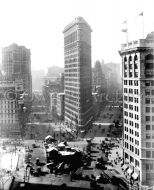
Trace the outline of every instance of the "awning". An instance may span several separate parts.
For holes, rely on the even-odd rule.
[[[130,167],[127,171],[127,172],[130,176],[133,171]]]
[[[58,151],[57,148],[53,147],[50,147],[45,151],[49,152],[54,151],[52,150],[57,151]]]
[[[133,179],[136,180],[138,178],[139,174],[138,175],[135,171],[132,175]]]
[[[123,170],[125,170],[129,167],[128,166],[124,164],[122,167]]]
[[[58,147],[65,147],[65,146],[64,142],[62,142],[58,144]]]

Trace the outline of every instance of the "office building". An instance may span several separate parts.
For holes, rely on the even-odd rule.
[[[9,46],[2,49],[2,70],[4,71],[5,75],[5,76],[12,77],[15,79],[23,80],[23,89],[24,93],[27,93],[31,98],[32,96],[32,86],[31,67],[31,55],[30,50],[23,46],[18,46],[17,44],[13,44]]]
[[[3,137],[17,137],[19,138],[21,134],[21,128],[19,120],[19,112],[21,111],[20,108],[19,101],[17,101],[17,99],[23,91],[23,85],[22,81],[18,80],[9,80],[11,79],[4,76],[1,76],[0,79],[0,136]]]
[[[65,63],[64,80],[65,102],[65,122],[69,124],[70,123],[82,129],[88,125],[92,118],[92,82],[91,59],[91,34],[92,30],[88,23],[81,17],[76,17],[70,24],[65,27],[63,32],[64,34],[64,55]]]
[[[134,179],[139,181],[140,185],[145,186],[154,186],[154,31],[144,39],[133,41],[122,45],[120,52],[122,59],[122,68],[123,90],[123,126],[124,124],[123,133],[123,137],[124,163],[124,169],[129,168],[125,171]]]

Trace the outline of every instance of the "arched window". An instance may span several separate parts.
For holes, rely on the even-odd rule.
[[[137,63],[138,58],[136,54],[134,57],[134,69],[138,69],[138,61]]]
[[[152,54],[148,54],[145,58],[145,69],[153,69],[154,67],[154,56]]]
[[[153,60],[154,59],[152,54],[148,54],[145,58],[145,60]]]
[[[153,77],[154,75],[154,56],[152,54],[148,54],[145,58],[145,76],[148,77]]]
[[[129,56],[129,62],[132,61],[132,56]]]
[[[138,58],[136,54],[134,57],[134,62],[138,60]]]
[[[131,68],[132,70],[132,56],[130,54],[129,59],[129,68],[130,70],[128,71],[132,72]],[[130,73],[130,78],[132,75],[132,73]]]
[[[124,62],[127,62],[127,57],[125,55],[124,60]]]

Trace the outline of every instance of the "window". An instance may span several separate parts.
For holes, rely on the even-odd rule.
[[[152,107],[152,113],[154,113],[154,107]]]
[[[150,86],[150,81],[146,81],[145,84],[145,86]]]
[[[146,130],[150,130],[150,125],[146,125]]]
[[[151,90],[151,95],[154,95],[154,90]]]
[[[150,121],[150,116],[146,116],[146,121]]]
[[[146,156],[147,158],[151,158],[151,151],[146,151]]]
[[[151,148],[151,142],[146,142],[146,148]]]
[[[150,90],[146,89],[145,91],[145,95],[148,96],[150,95]]]
[[[146,98],[145,101],[146,104],[150,104],[150,98]]]
[[[153,164],[146,164],[146,170],[153,170]]]
[[[154,81],[151,81],[151,86],[154,86]]]
[[[135,159],[135,166],[138,166],[139,168],[139,161]]]
[[[146,112],[150,112],[150,107],[146,107]]]
[[[152,151],[152,158],[154,158],[154,151]]]
[[[151,98],[151,103],[154,104],[154,98]]]
[[[154,121],[154,116],[152,116],[152,121]]]
[[[150,134],[146,134],[146,139],[150,139],[151,138]]]

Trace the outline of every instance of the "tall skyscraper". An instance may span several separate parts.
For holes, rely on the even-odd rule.
[[[122,58],[122,67],[123,89],[123,123],[124,127],[123,135],[124,163],[125,161],[124,169],[129,168],[125,171],[135,180],[139,181],[140,185],[153,186],[154,184],[154,31],[144,39],[133,41],[126,44],[123,44],[121,49],[120,54]]]
[[[31,67],[31,55],[30,50],[23,46],[18,46],[17,44],[13,44],[9,46],[2,49],[2,70],[4,71],[5,75],[5,76],[12,77],[16,79],[24,80],[23,81],[23,87],[24,93],[26,93],[30,95],[28,96],[32,96],[32,86]]]
[[[92,30],[88,23],[81,17],[77,17],[75,20],[65,27],[63,32],[64,34],[64,48],[65,70],[64,82],[65,98],[65,122],[70,123],[79,127],[79,129],[86,127],[92,118],[92,82],[91,59],[91,34]]]

